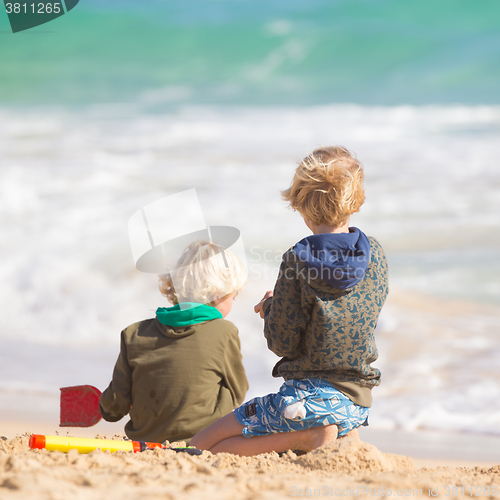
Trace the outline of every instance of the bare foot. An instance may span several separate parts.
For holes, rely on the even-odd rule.
[[[338,432],[338,427],[334,424],[326,426],[313,427],[301,432],[300,441],[298,444],[297,449],[307,452],[314,450],[323,445],[336,440]]]
[[[356,440],[356,441],[360,441],[359,433],[357,428],[355,428],[343,436],[339,437],[339,439],[350,438]]]

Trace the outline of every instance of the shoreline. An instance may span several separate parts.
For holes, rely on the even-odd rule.
[[[119,434],[125,436],[124,429],[127,420],[112,423],[101,420],[98,424],[88,428],[68,427],[59,427],[59,425],[46,419],[42,419],[36,423],[21,420],[13,421],[10,420],[6,421],[0,420],[0,437],[5,437],[9,439],[13,439],[26,433],[50,435],[65,435],[77,437],[94,438],[98,435],[103,436],[113,436]]]
[[[425,466],[430,463],[434,466],[469,467],[487,467],[500,464],[500,436],[496,435],[434,431],[422,430],[413,432],[397,430],[383,430],[368,428],[360,428],[359,432],[361,440],[373,445],[383,452],[393,454],[410,456],[417,465]]]

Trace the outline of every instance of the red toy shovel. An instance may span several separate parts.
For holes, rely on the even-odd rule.
[[[99,400],[102,393],[96,388],[89,385],[80,385],[82,386],[65,387],[60,389],[61,393],[60,402],[60,427],[90,427],[98,423],[101,419],[101,415],[99,409]]]

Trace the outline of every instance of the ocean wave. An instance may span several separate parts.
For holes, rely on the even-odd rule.
[[[91,383],[103,389],[107,385],[118,350],[119,331],[131,323],[153,316],[157,306],[168,305],[157,290],[156,276],[136,272],[128,244],[127,219],[142,206],[169,194],[196,187],[207,224],[231,225],[240,229],[252,274],[246,289],[242,291],[230,318],[239,326],[252,395],[270,392],[280,384],[269,375],[276,358],[266,351],[260,322],[251,310],[266,290],[272,289],[281,253],[308,233],[299,215],[287,210],[278,193],[289,185],[297,161],[319,144],[342,144],[355,151],[365,166],[366,204],[351,222],[379,239],[388,255],[394,300],[384,309],[378,333],[383,384],[376,389],[371,421],[373,426],[412,429],[423,427],[494,432],[498,425],[500,390],[493,372],[499,354],[499,317],[481,302],[500,303],[498,250],[500,245],[497,159],[500,155],[500,107],[431,106],[374,107],[335,105],[316,107],[231,108],[190,106],[171,113],[148,113],[136,107],[93,107],[86,109],[0,109],[0,209],[2,265],[0,269],[0,296],[4,311],[0,320],[1,342],[20,342],[4,352],[3,375],[26,386],[37,380],[56,395],[59,386]],[[462,299],[459,306],[447,303],[436,296]],[[480,410],[480,404],[489,407],[486,420]],[[26,348],[41,356],[23,356]],[[424,300],[413,292],[424,292]]]

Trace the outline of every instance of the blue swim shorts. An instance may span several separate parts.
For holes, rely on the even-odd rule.
[[[334,424],[338,425],[338,437],[343,436],[353,429],[367,424],[369,408],[360,406],[354,403],[346,396],[326,381],[315,378],[296,380],[292,379],[284,382],[278,393],[252,399],[237,408],[234,412],[238,422],[244,426],[242,433],[245,437],[259,436],[283,432],[298,431],[313,427]]]

